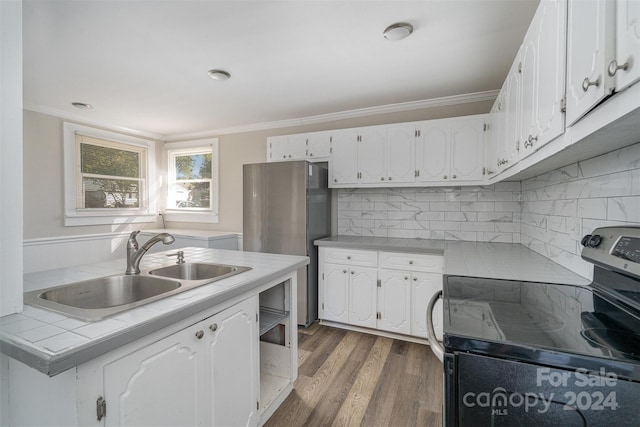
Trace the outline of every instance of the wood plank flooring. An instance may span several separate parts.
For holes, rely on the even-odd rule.
[[[317,426],[411,427],[415,426],[442,427],[442,365],[435,357],[428,346],[320,325],[316,323],[308,329],[299,328],[299,375],[293,391],[265,425],[266,427]]]

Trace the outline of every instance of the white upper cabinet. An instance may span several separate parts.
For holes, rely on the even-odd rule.
[[[564,115],[562,107],[565,91],[566,33],[566,23],[567,5],[566,0],[543,0],[538,7],[521,48],[522,112],[521,136],[522,146],[520,153],[521,158],[532,153],[564,132]]]
[[[447,180],[450,167],[450,120],[433,120],[422,123],[418,125],[418,137],[416,143],[416,181],[421,182],[434,182]]]
[[[616,38],[615,57],[610,64],[607,71],[615,76],[616,91],[620,91],[624,89],[640,79],[640,1],[636,0],[617,0],[616,5]]]
[[[611,94],[614,84],[614,80],[607,72],[607,68],[613,59],[614,53],[615,2],[610,0],[592,0],[588,1],[570,0],[568,6],[567,55],[566,124],[570,126],[588,112],[607,96]]]
[[[484,159],[484,136],[486,121],[486,116],[480,118],[468,119],[456,121],[452,124],[451,133],[451,163],[450,176],[452,181],[477,181],[483,179]]]
[[[329,164],[329,180],[330,186],[349,186],[358,183],[358,143],[359,135],[357,129],[346,129],[334,132],[331,148],[331,156]]]
[[[386,168],[387,174],[387,181],[406,183],[415,181],[415,154],[416,126],[413,124],[406,124],[402,125],[396,125],[387,127],[387,140],[385,157],[387,162]]]
[[[483,179],[484,159],[484,132],[488,115],[479,115],[453,119],[432,120],[420,123],[417,128],[418,134],[416,145],[416,182],[436,182],[475,181]]]
[[[315,161],[325,161],[329,159],[330,152],[331,132],[314,132],[316,133],[299,134],[280,136],[276,136],[267,138],[267,161],[272,162],[302,160]]]
[[[386,158],[385,160],[387,142],[386,137],[386,129],[383,127],[376,126],[368,128],[363,128],[359,130],[359,134],[357,148],[359,182],[364,183],[384,183],[387,177],[386,168]]]
[[[518,152],[521,146],[520,133],[522,114],[522,76],[520,70],[520,53],[518,53],[503,85],[502,96],[502,101],[498,135],[500,139],[498,149],[500,164],[497,165],[500,171],[504,170],[514,165],[518,160]]]

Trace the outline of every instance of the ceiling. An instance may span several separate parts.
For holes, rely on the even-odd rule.
[[[232,129],[267,128],[311,118],[334,117],[336,113],[357,110],[365,114],[390,105],[396,110],[414,109],[426,100],[500,89],[539,0],[307,1],[213,1],[23,0],[24,106],[28,109],[171,140],[191,135],[213,135]],[[382,35],[384,28],[396,22],[408,22],[415,28],[411,37],[400,41],[387,41]],[[232,76],[228,81],[215,81],[206,72],[213,68],[227,70]],[[92,110],[77,110],[71,102],[92,104]]]

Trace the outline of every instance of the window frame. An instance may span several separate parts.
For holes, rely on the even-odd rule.
[[[113,225],[132,223],[139,223],[154,222],[157,215],[157,204],[152,195],[157,194],[155,163],[155,142],[118,133],[65,122],[63,126],[64,184],[64,226]],[[114,148],[121,144],[126,146],[133,147],[138,151],[146,151],[145,158],[145,164],[141,165],[142,169],[141,178],[145,188],[140,188],[140,208],[77,208],[77,196],[81,182],[80,148],[76,139],[77,135],[103,140],[107,142]]]
[[[210,139],[172,143],[165,143],[165,152],[167,169],[166,190],[164,194],[165,205],[164,214],[167,221],[205,223],[219,223],[219,217],[219,148],[218,150],[219,143],[218,138],[210,138]],[[210,208],[176,208],[168,206],[169,195],[169,191],[172,185],[175,181],[175,158],[180,155],[197,154],[201,154],[209,151],[212,155],[211,167],[212,165],[210,191]]]

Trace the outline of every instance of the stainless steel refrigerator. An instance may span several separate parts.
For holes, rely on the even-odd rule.
[[[328,172],[325,164],[317,164],[303,161],[249,164],[243,166],[243,250],[247,251],[308,256],[311,262],[307,267],[298,271],[297,297],[298,303],[297,324],[308,326],[318,318],[318,284],[317,247],[313,244],[314,240],[329,236],[331,232],[331,196],[328,187]]]

